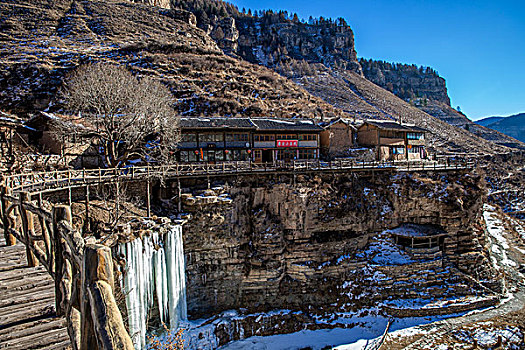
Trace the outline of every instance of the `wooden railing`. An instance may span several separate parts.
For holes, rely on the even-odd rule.
[[[452,171],[472,168],[474,164],[469,162],[441,163],[433,161],[358,162],[347,159],[342,159],[331,161],[323,161],[317,160],[265,163],[256,163],[247,161],[223,162],[214,164],[206,163],[179,163],[171,165],[153,166],[137,166],[125,168],[66,170],[45,172],[36,172],[12,175],[4,177],[4,185],[16,192],[22,191],[41,192],[60,188],[84,186],[88,184],[106,183],[118,180],[148,179],[156,177],[173,178],[234,175],[258,173],[279,173],[334,172],[383,171],[387,170],[394,171]]]
[[[45,209],[40,199],[36,204],[29,192],[19,192],[17,196],[12,196],[12,190],[3,186],[0,192],[0,214],[7,245],[15,245],[17,240],[25,244],[28,264],[32,267],[42,264],[55,281],[56,314],[66,316],[68,332],[74,349],[133,349],[133,345],[124,323],[113,293],[114,287],[113,260],[110,248],[93,240],[85,239],[72,225],[71,207],[64,205],[55,205],[50,212]]]

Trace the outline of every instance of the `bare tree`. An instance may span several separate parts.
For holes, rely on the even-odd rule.
[[[67,77],[61,90],[61,96],[66,106],[69,111],[80,115],[80,121],[98,141],[103,150],[106,164],[111,167],[118,167],[133,159],[152,160],[164,162],[168,161],[170,150],[174,149],[180,138],[179,125],[179,117],[173,109],[173,98],[169,90],[163,84],[149,77],[143,77],[139,79],[124,67],[110,64],[96,63],[81,66]]]

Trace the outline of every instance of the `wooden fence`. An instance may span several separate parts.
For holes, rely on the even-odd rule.
[[[1,186],[0,213],[7,245],[15,245],[17,240],[25,244],[28,264],[32,267],[42,264],[55,281],[56,313],[66,317],[69,336],[74,350],[81,349],[121,349],[130,350],[134,348],[129,334],[126,329],[114,296],[114,279],[112,254],[110,248],[89,239],[85,239],[72,225],[71,207],[67,205],[54,205],[51,211],[45,209],[41,200],[33,201],[30,192],[19,192],[15,197],[9,187]]]
[[[256,163],[248,161],[222,162],[213,164],[209,163],[179,163],[171,165],[151,166],[135,166],[126,168],[66,170],[60,171],[36,172],[12,175],[4,177],[4,185],[16,192],[21,191],[39,192],[51,191],[61,188],[79,187],[88,184],[106,183],[113,182],[118,179],[135,180],[156,178],[178,178],[237,175],[267,173],[289,173],[296,174],[316,172],[348,172],[371,171],[391,171],[404,172],[427,171],[454,171],[473,168],[474,163],[468,162],[462,162],[448,163],[431,161],[371,162],[358,162],[347,159],[342,159],[328,162],[317,160],[268,163]]]

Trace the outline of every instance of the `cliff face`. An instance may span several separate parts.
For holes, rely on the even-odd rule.
[[[354,37],[352,29],[342,21],[338,23],[323,21],[312,24],[308,24],[286,20],[278,15],[267,15],[261,18],[255,17],[239,17],[238,22],[238,27],[240,31],[238,54],[250,61],[272,67],[285,63],[291,59],[298,60],[304,60],[311,63],[322,63],[328,66],[337,65],[356,72],[360,72],[360,67],[357,61],[354,45]]]
[[[226,186],[216,190],[214,195],[196,199],[186,194],[184,210],[192,213],[192,218],[183,228],[186,259],[188,309],[192,317],[215,314],[223,310],[244,308],[249,312],[288,309],[317,313],[354,310],[369,307],[394,307],[388,300],[432,299],[472,295],[482,291],[462,275],[467,274],[486,281],[487,286],[497,289],[498,284],[489,261],[481,218],[483,191],[479,184],[480,178],[466,174],[429,176],[383,175],[368,177],[349,175],[298,176],[294,182],[293,178],[241,179],[230,188]],[[419,253],[405,249],[384,231],[406,224],[415,224],[447,233],[439,248]]]
[[[415,65],[392,63],[363,59],[358,60],[362,67],[364,76],[369,80],[376,84],[393,93],[404,100],[421,99],[425,105],[428,100],[436,101],[450,105],[450,99],[447,91],[445,79],[439,76],[436,71],[429,67],[418,67]]]
[[[293,60],[304,60],[310,63],[322,63],[328,66],[336,65],[360,73],[361,69],[356,56],[353,31],[343,19],[338,19],[334,21],[324,19],[312,20],[308,23],[301,22],[297,17],[282,11],[277,12],[269,11],[254,15],[239,12],[237,8],[230,4],[219,1],[172,0],[171,7],[188,10],[196,14],[198,26],[207,32],[225,52],[240,56],[248,61],[270,67],[275,67]]]

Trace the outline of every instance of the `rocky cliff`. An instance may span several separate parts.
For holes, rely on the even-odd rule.
[[[289,14],[284,11],[262,11],[256,14],[240,12],[236,7],[222,1],[172,0],[172,7],[188,10],[196,14],[199,27],[205,30],[226,52],[238,55],[251,62],[256,63],[269,67],[275,67],[293,60],[304,60],[310,63],[322,63],[329,66],[336,65],[357,72],[362,71],[357,59],[354,43],[354,34],[349,25],[341,18],[336,20],[320,18],[311,20],[307,23],[298,19],[297,15]]]
[[[483,287],[471,282],[472,277],[484,281],[485,286],[498,291],[498,283],[490,263],[481,214],[484,197],[480,178],[469,174],[445,175],[401,175],[393,177],[389,174],[370,176],[344,175],[329,175],[271,178],[241,178],[232,184],[205,191],[199,197],[195,192],[184,195],[184,210],[192,214],[192,219],[183,227],[186,258],[188,309],[193,318],[213,314],[230,309],[245,309],[250,312],[286,309],[317,313],[353,310],[381,306],[395,308],[391,301],[423,299],[429,302],[434,299],[482,294]],[[411,224],[435,232],[441,232],[445,235],[438,248],[415,250],[398,245],[388,230]]]
[[[397,96],[407,101],[421,99],[423,106],[430,100],[444,103],[450,106],[450,99],[447,91],[445,79],[439,76],[436,71],[429,67],[418,67],[415,65],[392,63],[361,58],[359,62],[362,68],[364,76],[369,80],[376,84],[393,93]]]

